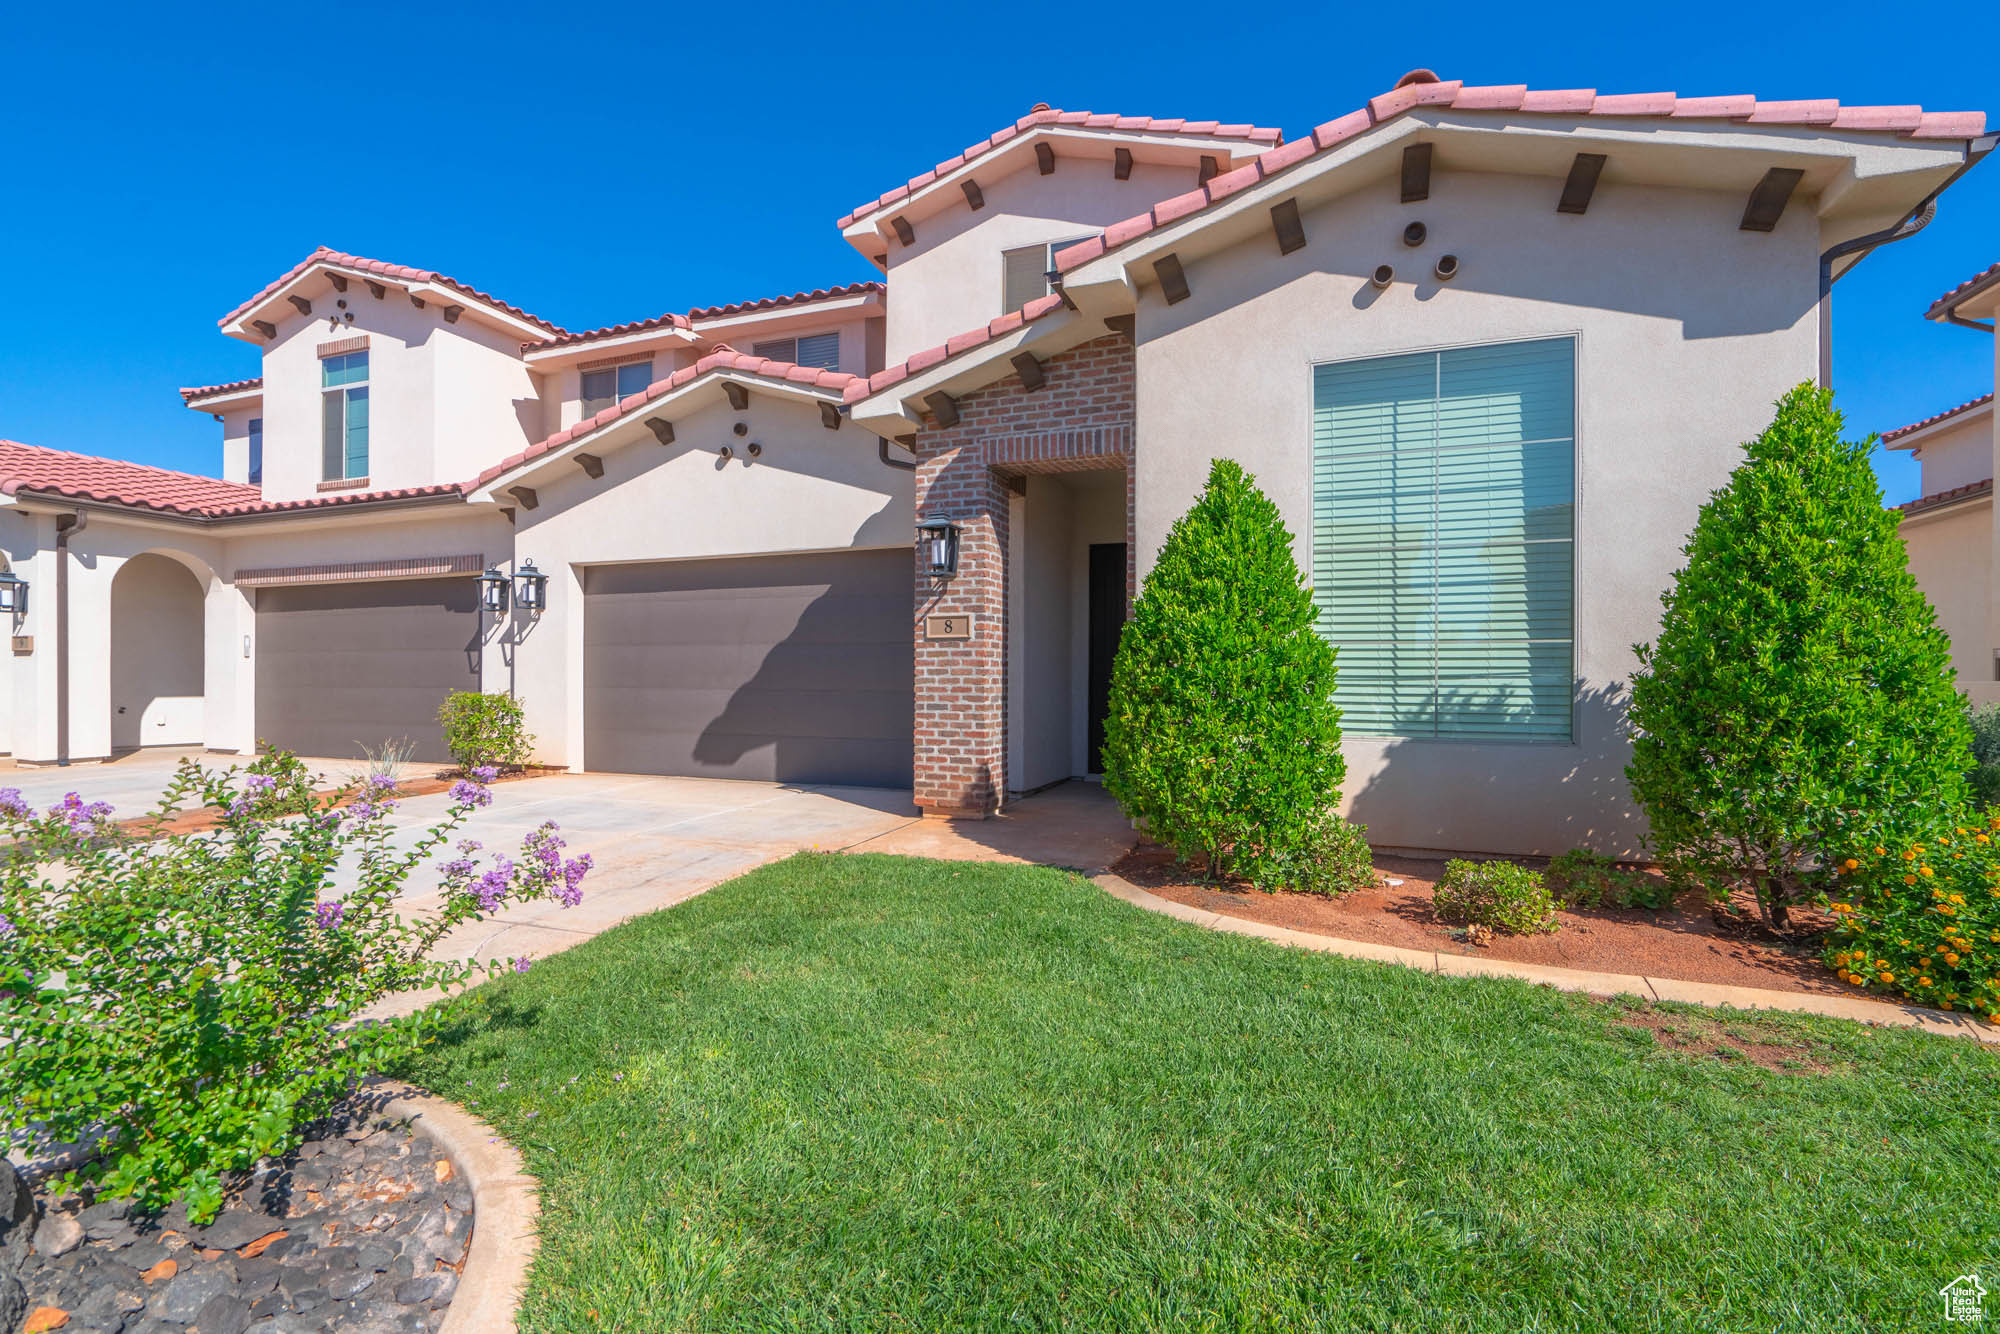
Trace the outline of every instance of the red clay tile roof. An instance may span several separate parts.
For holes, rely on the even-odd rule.
[[[843,297],[886,292],[886,285],[878,281],[861,281],[844,285],[722,305],[695,308],[683,313],[670,312],[653,318],[589,330],[565,333],[559,336],[526,345],[526,350],[535,351],[630,334],[667,326],[688,329],[694,320],[711,319],[749,312],[775,309]]]
[[[2000,281],[2000,263],[1995,263],[1938,298],[1926,312],[1926,319],[1939,319],[1967,299]]]
[[[398,282],[435,283],[449,288],[483,304],[545,329],[552,335],[560,336],[566,332],[562,327],[450,277],[434,272],[351,255],[321,246],[289,271],[220,319],[217,325],[226,326],[280,290],[316,264],[323,263],[374,275]]]
[[[1914,139],[1956,139],[1977,137],[1984,130],[1984,112],[1927,112],[1917,106],[1841,107],[1837,101],[1759,101],[1751,95],[1685,98],[1669,93],[1599,95],[1595,90],[1528,90],[1525,85],[1467,86],[1457,80],[1439,81],[1425,76],[1410,78],[1358,110],[1318,126],[1309,135],[1270,150],[1244,166],[1217,176],[1193,191],[1159,202],[1151,210],[1110,226],[1101,235],[1065,248],[1056,256],[1057,269],[1066,272],[1140,236],[1190,214],[1420,106],[1435,105],[1453,109],[1570,115],[1627,116],[1728,120],[1747,124],[1823,126],[1835,130],[1895,132]]]
[[[1993,479],[1986,479],[1920,498],[1892,507],[1906,515],[1919,513],[1959,501],[1990,493],[1994,485]]]
[[[1282,143],[1282,133],[1279,129],[1204,121],[1059,110],[1039,105],[1026,116],[870,202],[839,219],[837,226],[844,229],[860,218],[901,201],[965,164],[995,149],[1019,135],[1043,126],[1119,132],[1177,133],[1209,137],[1236,138],[1257,142]]]
[[[1987,405],[1993,402],[1994,394],[1989,392],[1945,411],[1907,425],[1882,433],[1879,438],[1886,443]]]
[[[839,390],[864,381],[846,373],[799,366],[742,353],[722,344],[717,349],[639,392],[485,469],[464,489],[473,490],[524,464],[552,452],[623,417],[642,411],[650,404],[714,371],[733,371],[810,388]]]
[[[185,403],[191,403],[196,399],[225,394],[229,394],[248,389],[261,389],[263,382],[261,376],[252,378],[200,387],[182,387],[179,392]]]
[[[1060,296],[1052,294],[1031,302],[1020,310],[998,317],[979,329],[957,335],[944,344],[915,354],[899,364],[887,367],[864,379],[852,377],[844,392],[844,399],[849,403],[861,400],[910,376],[1013,331],[1062,307],[1064,303]]]
[[[458,484],[352,493],[285,502],[265,502],[258,487],[119,460],[0,440],[0,494],[39,493],[202,518],[289,512],[392,499],[463,494]]]

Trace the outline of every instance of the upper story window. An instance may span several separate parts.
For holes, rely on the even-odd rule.
[[[758,341],[752,345],[752,355],[801,366],[837,371],[839,359],[839,335],[836,331],[796,337]]]
[[[582,415],[587,418],[633,395],[644,391],[651,382],[651,358],[618,366],[583,372],[581,376]]]
[[[260,417],[250,419],[248,423],[248,465],[247,482],[252,485],[258,485],[262,483],[263,461],[263,421]]]
[[[322,469],[325,481],[366,478],[369,470],[369,425],[368,352],[360,351],[322,358],[323,400],[322,404],[323,436]]]
[[[1313,594],[1322,612],[1317,626],[1339,649],[1338,699],[1349,732],[1380,736],[1475,741],[1569,742],[1572,738],[1575,472],[1575,340],[1565,337],[1333,363],[1314,367],[1313,481]]]
[[[1046,275],[1055,268],[1054,257],[1057,252],[1089,237],[1072,237],[1045,244],[1002,251],[1003,269],[1002,314],[1012,313],[1053,291]]]

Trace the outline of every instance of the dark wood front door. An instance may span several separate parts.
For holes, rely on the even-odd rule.
[[[1112,671],[1126,616],[1126,575],[1127,547],[1123,542],[1090,545],[1088,584],[1088,771],[1102,772],[1101,750],[1104,740]]]

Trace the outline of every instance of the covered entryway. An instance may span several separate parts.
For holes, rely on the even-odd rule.
[[[585,766],[592,770],[907,788],[912,779],[913,707],[912,555],[901,548],[604,566],[586,570],[584,648]]]
[[[112,578],[110,623],[110,741],[114,753],[144,746],[199,744],[203,739],[204,675],[204,597],[201,583],[185,564],[168,556],[148,551],[124,561]]]
[[[480,689],[480,619],[474,578],[462,577],[262,588],[257,593],[256,730],[258,741],[316,757],[359,757],[364,749],[404,737],[415,743],[417,760],[448,760],[437,715],[441,703],[452,689]]]

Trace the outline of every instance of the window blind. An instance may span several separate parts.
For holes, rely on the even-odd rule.
[[[759,341],[752,345],[752,355],[801,366],[837,371],[839,359],[839,331],[827,332],[797,337]]]
[[[1561,338],[1326,364],[1314,369],[1313,574],[1320,629],[1340,650],[1338,697],[1349,732],[1397,737],[1566,742],[1572,737],[1574,482],[1574,340]]]
[[[1045,244],[1003,251],[1003,285],[1002,314],[1019,310],[1050,291],[1046,276],[1049,266],[1050,247]]]

